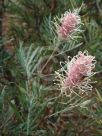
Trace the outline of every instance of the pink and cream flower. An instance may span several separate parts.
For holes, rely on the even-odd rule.
[[[94,56],[88,55],[88,52],[86,51],[84,52],[79,52],[78,55],[74,56],[70,61],[70,58],[68,58],[68,62],[57,72],[56,73],[57,77],[57,81],[59,81],[59,85],[61,89],[61,93],[67,94],[66,95],[71,93],[76,90],[78,91],[78,89],[81,93],[85,92],[86,94],[88,90],[92,90],[91,82],[92,84],[92,82],[90,78],[96,73],[92,71],[95,67],[95,65],[96,61]],[[66,67],[68,68],[65,68]]]
[[[63,14],[61,18],[57,18],[55,22],[56,29],[58,37],[61,39],[66,39],[72,36],[72,34],[76,32],[76,31],[80,31],[79,27],[81,23],[81,20],[79,15],[78,14],[77,10],[73,11],[75,12],[68,12],[68,11]]]

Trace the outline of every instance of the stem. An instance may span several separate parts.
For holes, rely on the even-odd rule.
[[[54,54],[57,50],[60,43],[60,42],[59,38],[56,44],[56,47],[54,49],[52,53],[43,67],[42,66],[41,72],[42,74],[42,72],[46,66],[53,57]]]
[[[28,110],[27,123],[27,136],[28,136],[30,131],[29,132],[30,126],[30,116],[31,110],[32,100],[31,98],[30,103],[28,109]],[[30,97],[29,96],[29,98],[30,98]]]
[[[31,108],[32,102],[30,88],[30,83],[29,85],[30,80],[28,74],[27,72],[27,77],[26,86],[28,97],[28,109],[27,122],[27,133],[26,131],[27,135],[28,136],[30,131],[29,132],[30,124],[30,118]]]

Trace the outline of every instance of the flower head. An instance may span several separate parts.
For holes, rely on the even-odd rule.
[[[92,70],[94,69],[95,65],[95,57],[90,55],[89,56],[87,52],[79,52],[78,55],[74,56],[71,60],[72,61],[68,61],[67,65],[67,69],[66,71],[63,67],[61,70],[61,73],[65,72],[65,76],[64,74],[61,74],[57,72],[56,71],[58,79],[60,76],[60,85],[62,89],[62,92],[66,93],[67,90],[81,90],[82,92],[88,90],[92,90],[92,86],[90,85],[91,81],[90,77],[93,76],[94,72]]]
[[[73,33],[79,29],[77,29],[78,27],[81,22],[80,16],[78,15],[77,11],[73,11],[75,12],[65,12],[65,13],[59,20],[59,24],[55,25],[57,26],[57,33],[60,38],[65,39],[72,35],[72,33]]]

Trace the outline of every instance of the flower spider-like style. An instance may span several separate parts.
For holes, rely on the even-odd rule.
[[[78,10],[73,11],[75,12],[72,12],[68,11],[70,12],[67,11],[63,14],[61,18],[55,18],[55,24],[54,22],[55,25],[57,34],[60,39],[64,39],[64,40],[72,36],[75,32],[80,31],[79,27],[81,23],[81,20],[79,15],[78,14]]]
[[[81,93],[86,93],[89,91],[87,90],[92,90],[91,82],[92,83],[93,83],[90,78],[91,77],[96,73],[92,71],[95,67],[95,65],[96,61],[94,56],[88,55],[88,52],[86,51],[84,52],[79,52],[78,55],[74,56],[70,61],[70,57],[68,58],[68,62],[63,66],[62,66],[61,70],[60,70],[56,72],[56,77],[58,82],[59,82],[58,86],[59,85],[61,90],[61,94],[69,95],[73,92],[75,92],[75,94],[78,90]]]

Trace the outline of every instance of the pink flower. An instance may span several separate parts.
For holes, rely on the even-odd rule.
[[[66,78],[64,82],[66,86],[68,85],[70,87],[74,87],[78,85],[82,80],[84,77],[87,77],[91,75],[92,73],[92,71],[94,67],[93,61],[95,57],[94,57],[90,55],[85,55],[84,53],[80,52],[79,51],[78,55],[73,58],[70,62],[67,73]]]
[[[81,21],[80,22],[80,17],[78,16],[76,12],[70,13],[72,12],[66,12],[62,18],[60,20],[61,25],[58,26],[57,31],[58,35],[60,38],[64,38],[64,39],[70,36],[73,32],[77,30],[77,26],[79,25]]]
[[[64,70],[60,71],[63,73],[62,71],[66,72],[65,73],[65,75],[60,75],[62,74],[58,73],[57,74],[58,79],[60,76],[60,86],[62,87],[62,91],[65,92],[67,90],[71,90],[78,89],[82,91],[88,90],[92,90],[92,86],[90,85],[91,81],[90,83],[90,77],[93,76],[94,72],[91,71],[95,68],[95,62],[97,62],[93,59],[96,57],[90,55],[89,56],[87,52],[81,53],[83,52],[79,52],[78,55],[74,56],[71,60],[72,61],[68,61],[67,66],[67,70],[62,69]]]

